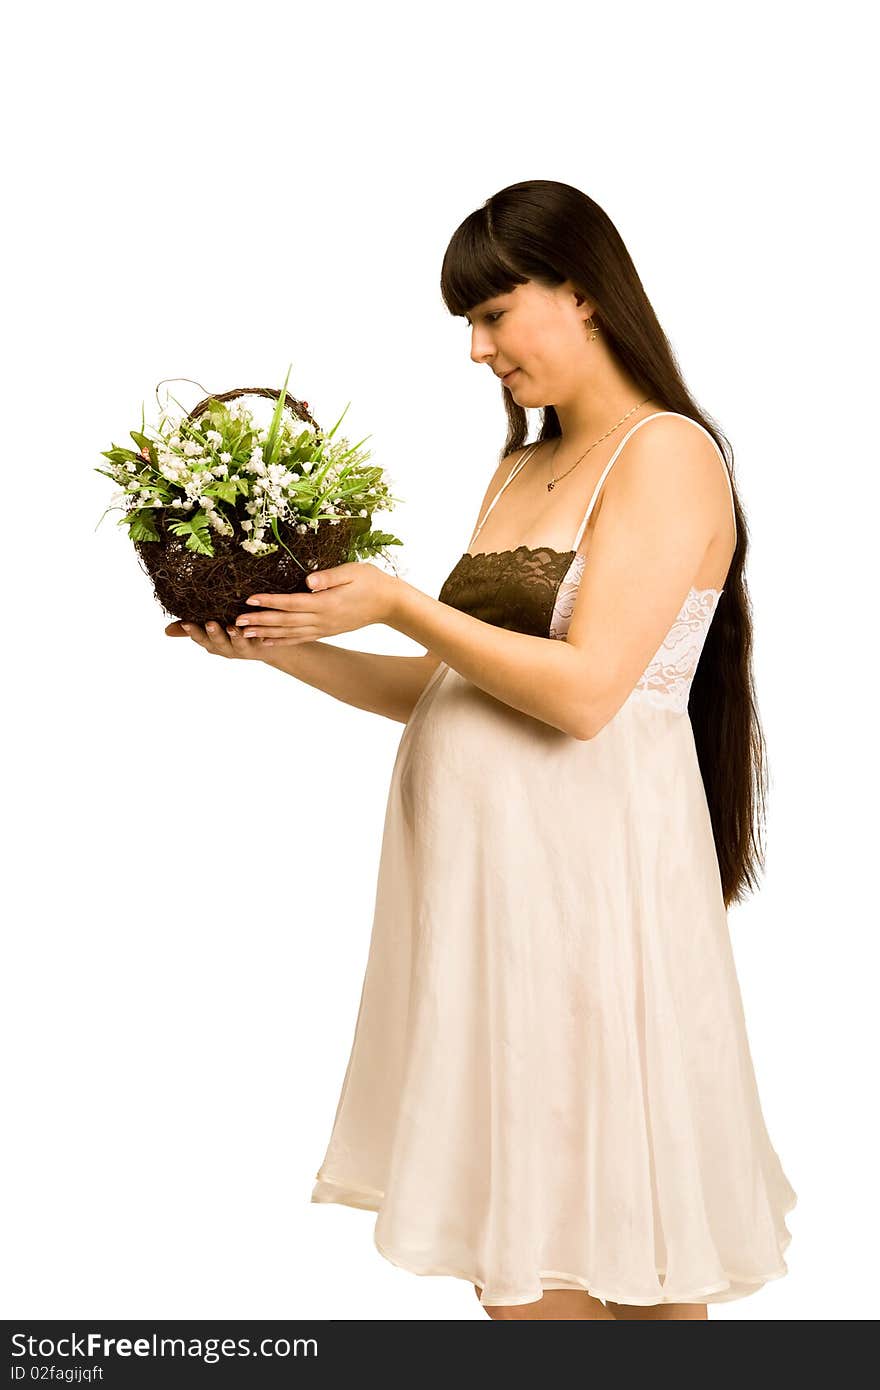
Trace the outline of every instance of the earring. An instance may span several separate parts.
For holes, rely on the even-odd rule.
[[[590,341],[595,340],[598,335],[598,329],[594,323],[591,315],[587,322]]]

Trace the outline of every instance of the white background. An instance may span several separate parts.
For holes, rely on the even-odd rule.
[[[506,435],[500,385],[470,360],[468,327],[447,314],[439,295],[440,261],[456,225],[497,189],[527,177],[564,180],[590,193],[618,225],[695,396],[729,435],[750,532],[757,688],[771,767],[767,871],[760,893],[729,916],[765,1119],[800,1203],[790,1217],[789,1274],[747,1299],[711,1307],[711,1319],[865,1319],[876,1315],[876,842],[872,661],[875,632],[876,439],[877,227],[869,215],[872,108],[865,6],[458,4],[443,7],[152,4],[51,6],[13,18],[6,84],[5,423],[6,734],[4,1278],[4,1317],[486,1319],[467,1282],[400,1271],[372,1247],[373,1213],[308,1201],[329,1134],[352,1036],[368,945],[385,798],[401,725],[351,708],[258,663],[224,661],[163,634],[163,615],[114,511],[95,529],[114,485],[92,469],[153,407],[160,377],[193,376],[210,391],[284,380],[328,427],[350,400],[346,433],[368,443],[404,500],[387,523],[404,540],[403,577],[432,596],[464,547]],[[404,635],[380,626],[333,640],[385,653],[422,651]],[[188,406],[201,394],[184,382],[174,389]]]

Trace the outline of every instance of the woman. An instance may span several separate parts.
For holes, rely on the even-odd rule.
[[[489,1316],[499,1319],[706,1319],[708,1303],[742,1297],[785,1272],[786,1215],[797,1202],[762,1121],[725,912],[758,878],[765,771],[751,672],[751,623],[743,572],[748,534],[719,438],[691,398],[618,232],[592,199],[565,184],[532,180],[503,189],[457,228],[444,259],[441,286],[447,308],[470,323],[472,360],[501,377],[509,434],[470,541],[435,599],[367,563],[346,564],[310,577],[311,594],[253,596],[265,610],[224,631],[188,629],[212,653],[263,660],[345,701],[405,723],[394,767],[385,821],[370,952],[350,1058],[313,1199],[375,1210],[374,1243],[387,1259],[418,1274],[447,1274],[470,1281]],[[319,639],[383,621],[426,647],[423,657],[382,656],[329,646]],[[528,407],[543,411],[539,440],[525,449]]]

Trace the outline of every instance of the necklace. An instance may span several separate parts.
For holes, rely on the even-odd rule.
[[[554,488],[557,482],[569,474],[597,444],[603,440],[621,425],[625,420],[651,398],[647,398],[632,407],[621,419],[590,446],[570,468],[558,478],[554,475],[551,481],[546,485],[548,492]],[[558,440],[553,456],[554,460],[559,447]]]

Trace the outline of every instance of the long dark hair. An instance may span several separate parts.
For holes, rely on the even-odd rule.
[[[753,681],[751,608],[744,573],[749,534],[734,482],[732,447],[715,422],[698,407],[684,383],[674,353],[660,325],[621,236],[603,209],[581,190],[557,181],[531,180],[508,186],[489,198],[457,227],[444,256],[440,292],[451,315],[462,316],[479,304],[530,280],[551,288],[568,280],[595,305],[593,318],[619,362],[635,382],[640,394],[701,424],[717,442],[730,472],[737,529],[736,548],[691,688],[688,710],[712,823],[725,906],[744,898],[764,867],[764,834],[768,779],[766,751]],[[508,436],[499,459],[527,443],[527,412],[502,388],[508,419]],[[562,430],[553,405],[542,409],[541,442],[559,436]]]

